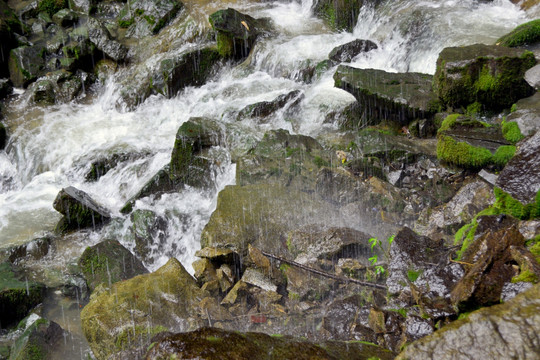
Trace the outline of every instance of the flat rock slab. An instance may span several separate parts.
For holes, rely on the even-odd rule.
[[[412,120],[430,117],[435,113],[435,96],[432,90],[432,75],[417,73],[390,73],[385,71],[372,69],[360,69],[340,64],[334,75],[335,86],[352,94],[358,101],[363,111],[363,115],[369,122],[374,119],[378,121],[387,120],[406,125]]]

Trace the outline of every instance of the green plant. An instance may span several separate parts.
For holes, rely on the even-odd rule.
[[[524,137],[521,132],[517,123],[515,122],[508,122],[505,120],[503,120],[501,126],[502,124],[502,132],[505,139],[513,144],[517,143],[518,142],[524,138]]]
[[[509,33],[500,38],[497,42],[498,46],[499,45],[510,47],[515,47],[535,43],[540,41],[540,18],[526,23],[519,26]]]
[[[381,265],[377,265],[378,261],[378,255],[374,253],[376,247],[380,248],[382,252],[387,260],[389,259],[389,249],[385,250],[383,247],[383,242],[376,238],[371,238],[367,241],[369,241],[371,250],[373,254],[368,260],[370,261],[373,266],[375,266],[375,271],[377,275],[381,275],[385,273],[386,269]],[[394,240],[395,235],[391,235],[387,240],[388,244],[388,249]]]

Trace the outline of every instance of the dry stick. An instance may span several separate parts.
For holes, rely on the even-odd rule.
[[[331,278],[340,282],[349,283],[353,283],[361,286],[370,287],[378,289],[387,290],[387,287],[383,285],[367,282],[362,281],[355,279],[334,275],[323,271],[308,267],[297,262],[285,259],[269,253],[265,252],[261,250],[262,254],[268,257],[290,265],[295,266],[304,270],[326,277]]]

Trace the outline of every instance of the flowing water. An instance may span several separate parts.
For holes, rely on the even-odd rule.
[[[180,17],[176,22],[186,22],[182,32],[166,35],[144,55],[150,68],[161,56],[150,53],[167,43],[167,53],[181,52],[188,47],[184,42],[202,42],[209,25],[204,21],[213,11],[230,6],[256,17],[271,17],[279,33],[259,43],[249,60],[237,68],[223,67],[210,82],[199,88],[187,88],[172,99],[153,96],[130,112],[118,106],[119,85],[114,76],[81,102],[52,106],[45,108],[27,107],[23,96],[9,104],[4,112],[12,135],[6,150],[0,153],[0,248],[22,243],[51,231],[61,217],[51,206],[60,189],[71,185],[83,190],[113,212],[117,219],[102,230],[85,232],[74,237],[73,245],[62,259],[44,259],[45,264],[71,263],[88,246],[107,236],[117,238],[129,248],[134,245],[127,240],[131,219],[120,214],[119,209],[160,169],[169,162],[177,128],[192,116],[204,116],[232,123],[238,111],[249,104],[270,100],[294,90],[301,90],[305,96],[297,113],[286,118],[278,112],[267,124],[254,124],[248,119],[237,124],[238,134],[229,147],[240,150],[249,148],[269,129],[283,128],[293,132],[317,137],[337,129],[323,122],[327,113],[341,108],[354,100],[350,94],[333,87],[332,68],[309,84],[300,81],[301,70],[325,59],[334,47],[358,38],[374,40],[380,48],[353,59],[352,66],[399,72],[409,71],[434,73],[437,56],[444,47],[473,44],[479,42],[490,44],[519,24],[535,18],[540,12],[534,8],[525,13],[508,0],[485,2],[467,0],[383,1],[377,9],[365,5],[360,14],[358,24],[352,33],[334,33],[311,13],[311,0],[296,1],[258,2],[238,1],[227,3],[198,1],[187,5],[193,15]],[[168,221],[165,244],[154,250],[153,262],[145,264],[154,271],[171,256],[177,257],[190,272],[200,234],[216,205],[217,192],[226,185],[234,183],[235,168],[228,155],[217,172],[214,190],[204,192],[193,188],[156,199],[149,197],[136,202],[135,208],[152,210]],[[120,164],[96,182],[84,180],[91,161],[115,153],[139,154]]]

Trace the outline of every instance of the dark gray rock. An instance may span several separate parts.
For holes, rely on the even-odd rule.
[[[52,18],[53,21],[60,26],[64,27],[69,27],[75,24],[79,19],[79,15],[75,12],[69,9],[62,9],[53,15]]]
[[[16,13],[9,7],[6,1],[2,0],[0,2],[0,40],[0,52],[5,55],[0,58],[0,78],[9,76],[8,60],[10,51],[18,46],[17,34],[22,34],[22,25],[20,20]]]
[[[239,60],[247,57],[255,44],[258,37],[268,35],[271,30],[270,20],[266,19],[256,19],[248,15],[239,12],[231,8],[220,10],[210,15],[209,19],[210,23],[217,34],[217,44],[220,55],[224,57],[231,57]]]
[[[91,247],[87,247],[79,259],[78,264],[91,292],[99,285],[102,284],[106,287],[110,287],[113,283],[129,279],[137,275],[148,273],[148,271],[141,262],[128,250],[116,240],[105,240]]]
[[[538,155],[540,152],[540,132],[537,132],[534,136],[521,143],[515,155],[501,172],[496,183],[500,188],[524,204],[534,202],[537,194],[540,189],[540,158]]]
[[[82,191],[71,186],[61,190],[54,201],[53,206],[57,211],[64,215],[64,217],[57,226],[57,230],[61,232],[89,227],[96,228],[101,226],[110,220],[111,216],[108,210],[95,202],[89,195]]]
[[[333,29],[339,31],[345,30],[351,32],[357,23],[360,10],[363,6],[369,6],[372,4],[377,4],[380,0],[314,0],[313,11],[316,16],[323,19]]]
[[[353,41],[339,46],[333,49],[329,54],[329,59],[339,63],[340,62],[349,62],[360,53],[367,52],[379,48],[373,41],[357,39]]]
[[[284,111],[284,117],[295,112],[299,103],[304,99],[304,94],[299,90],[295,90],[285,94],[281,95],[271,101],[265,101],[246,106],[239,112],[238,117],[239,120],[246,118],[249,118],[257,122],[262,123],[273,114],[279,111]]]
[[[45,72],[45,62],[44,55],[46,51],[46,47],[39,45],[32,46],[24,46],[11,50],[9,58],[9,66],[10,78],[15,87],[25,87]]]
[[[12,93],[13,89],[13,87],[11,81],[8,79],[0,79],[0,100],[2,100]]]
[[[128,28],[126,35],[131,37],[140,38],[154,34],[158,32],[169,22],[173,19],[184,6],[179,0],[128,0],[126,4],[119,14],[117,19],[119,26]]]
[[[531,289],[518,295],[513,299],[503,304],[481,309],[472,313],[465,318],[454,322],[408,346],[396,359],[400,360],[411,359],[423,360],[432,359],[472,359],[505,358],[536,359],[540,351],[540,285],[536,285]]]
[[[30,317],[26,322],[24,331],[12,346],[10,354],[10,359],[18,360],[21,359],[31,359],[37,356],[43,356],[43,358],[47,358],[47,354],[51,354],[64,338],[64,330],[56,323],[43,318],[34,319],[33,323],[29,323]]]
[[[334,75],[335,86],[348,92],[355,96],[363,112],[357,122],[364,120],[370,123],[386,120],[395,122],[402,125],[406,125],[413,120],[432,117],[436,109],[436,98],[432,91],[432,75],[416,73],[389,73],[381,70],[367,69],[361,69],[340,65]]]
[[[540,92],[536,92],[533,96],[519,100],[516,104],[516,110],[507,116],[507,121],[510,122],[512,121],[517,123],[521,132],[525,136],[533,135],[540,130]]]
[[[103,24],[98,20],[94,18],[89,18],[87,23],[88,31],[88,36],[91,42],[101,51],[108,57],[117,62],[120,62],[124,60],[127,54],[127,48],[115,40],[112,39],[109,32]]]
[[[152,248],[156,248],[159,249],[159,246],[163,244],[167,236],[167,220],[150,210],[136,210],[131,213],[132,228],[131,229],[135,239],[135,246],[134,250],[138,256],[148,263],[152,263]]]
[[[19,261],[29,259],[39,260],[48,254],[51,247],[52,241],[51,237],[45,237],[41,238],[34,239],[29,242],[15,247],[9,251],[9,256],[8,258],[11,263],[17,264]]]

